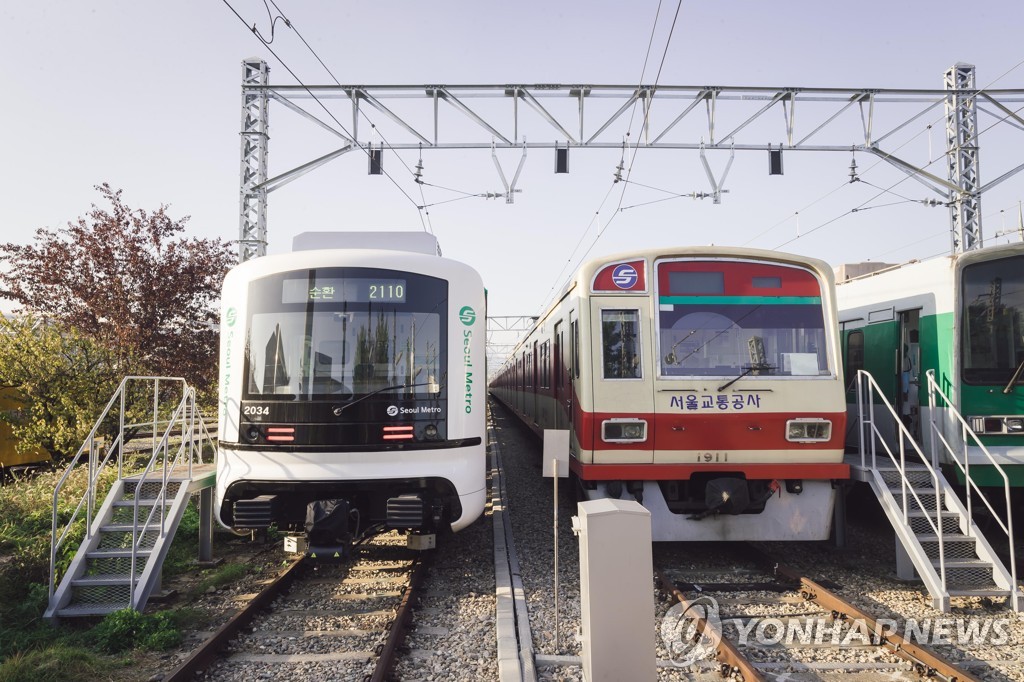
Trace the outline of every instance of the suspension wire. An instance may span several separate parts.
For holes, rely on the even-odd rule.
[[[235,15],[253,34],[297,82],[317,103],[337,125],[345,136],[355,140],[355,136],[350,133],[347,129],[334,115],[327,107],[321,99],[307,86],[259,33],[255,26],[250,28],[248,24],[244,19],[230,3],[229,0],[221,0]],[[400,192],[420,212],[419,205],[398,183],[388,172],[381,168],[382,174],[389,179]],[[287,18],[282,15],[281,18],[284,20],[286,25],[298,34],[298,32]],[[357,146],[369,159],[370,155],[370,151],[358,145]],[[427,231],[427,226],[421,213],[420,218],[424,231]],[[339,85],[337,79],[331,74],[332,79]],[[363,115],[369,123],[370,121],[364,111]],[[302,41],[309,47],[305,40]],[[274,6],[280,12],[275,3]],[[318,61],[322,61],[317,57]]]
[[[285,18],[286,24],[293,29],[303,43],[324,69],[337,86],[341,86],[340,82],[330,69],[296,28]],[[410,174],[416,177],[417,175],[384,135],[377,129],[382,141]],[[431,204],[427,203],[422,189],[423,185],[447,189],[430,183],[425,183],[417,178],[417,182],[420,186],[420,193],[423,207],[448,203],[447,201],[435,202]],[[374,125],[365,110],[360,109],[359,113],[369,124]],[[482,197],[487,195],[479,193],[462,192],[468,196],[477,197]],[[432,226],[429,225],[430,221],[428,215],[427,220],[429,231],[433,234]],[[269,0],[274,6],[280,12],[273,0]],[[448,191],[460,192],[462,190],[450,190]],[[422,143],[420,147],[422,153]]]
[[[864,208],[865,205],[876,199],[883,194],[890,191],[897,186],[910,179],[910,175],[905,177],[896,182],[861,204],[857,207],[846,212],[808,231],[798,235],[773,248],[777,250],[814,232],[833,223],[842,218]],[[1007,114],[1006,116],[998,120],[976,134],[975,139],[986,133],[1011,115]],[[943,155],[923,166],[923,170],[949,155],[949,150]],[[924,133],[923,130],[893,151],[897,151]],[[1024,110],[1024,104],[1012,113],[1017,114]],[[893,154],[888,152],[887,157]],[[876,164],[870,168],[873,168],[879,164]]]
[[[770,227],[743,243],[746,246],[790,220],[793,216],[813,206],[846,187],[851,182],[845,182],[793,214],[774,224]],[[945,117],[943,116],[936,119],[923,130],[909,139],[885,156],[891,156],[894,152],[898,151],[928,131],[934,125],[941,122]],[[981,91],[987,90],[1014,71],[1024,65],[1023,59],[1002,74],[989,82]],[[820,228],[831,223],[848,214],[843,214],[835,218],[776,247],[779,248],[813,232]],[[1007,114],[997,120],[976,134],[974,140],[1011,117]],[[884,162],[886,158],[879,158],[876,162],[861,172],[861,176],[871,171]],[[949,155],[948,149],[941,156],[928,162],[923,168],[925,169]],[[909,178],[908,176],[890,186],[886,192],[897,186]],[[1017,114],[1024,110],[1024,105],[1012,113]],[[877,195],[867,201],[872,201],[881,195]],[[858,208],[864,207],[862,203]],[[864,183],[874,187],[869,183]]]
[[[630,174],[638,152],[640,142],[638,135],[636,145],[633,150],[623,187],[615,210],[607,222],[599,230],[584,253],[576,260],[575,255],[594,222],[599,222],[600,213],[614,189],[614,185],[618,180],[613,181],[594,216],[588,224],[570,255],[569,259],[557,276],[540,309],[542,314],[561,280],[562,275],[571,264],[583,261],[616,218],[620,214]],[[654,83],[654,88],[656,91],[682,6],[682,0],[679,0],[662,55]],[[642,86],[658,21],[660,16],[661,0],[659,2],[654,24],[638,87]],[[627,139],[630,135],[630,130],[636,109],[634,105],[626,135]],[[650,107],[646,106],[644,118],[644,129],[649,119]]]

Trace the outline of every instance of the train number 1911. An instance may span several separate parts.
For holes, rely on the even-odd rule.
[[[720,462],[728,462],[728,453],[718,452],[703,452],[696,454],[697,462],[703,463]]]

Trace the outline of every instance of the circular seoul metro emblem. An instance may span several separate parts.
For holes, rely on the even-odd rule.
[[[595,293],[603,292],[617,294],[645,293],[647,287],[646,280],[646,261],[642,259],[637,259],[625,262],[612,262],[599,268],[591,283],[591,290]]]
[[[636,284],[639,278],[636,268],[628,264],[621,264],[615,267],[612,273],[612,281],[617,288],[627,290],[633,288]]]

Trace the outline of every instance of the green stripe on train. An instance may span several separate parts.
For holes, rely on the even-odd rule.
[[[687,296],[659,296],[659,304],[685,304],[689,305],[706,304],[747,305],[755,304],[760,305],[821,305],[821,298],[809,296]]]

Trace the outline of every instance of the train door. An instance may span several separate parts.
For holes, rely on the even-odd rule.
[[[577,425],[575,410],[580,384],[580,328],[577,314],[574,309],[569,315],[569,363],[566,401],[566,409],[568,416],[568,427],[574,434]]]
[[[654,463],[653,433],[654,401],[652,358],[653,341],[648,334],[651,327],[648,298],[604,297],[594,296],[592,300],[591,345],[594,411],[594,463]]]
[[[564,374],[565,364],[563,360],[563,324],[561,320],[555,322],[553,337],[553,360],[552,364],[553,378],[552,387],[555,403],[553,420],[555,429],[566,429],[566,420],[564,413],[564,396],[566,384]]]
[[[920,441],[921,432],[920,423],[921,390],[919,333],[920,309],[902,311],[898,313],[898,333],[900,344],[898,407],[901,418],[916,440]]]
[[[540,383],[539,382],[539,342],[534,340],[531,356],[532,390],[529,397],[530,403],[530,411],[531,421],[536,425],[539,421],[539,401],[538,396]]]

